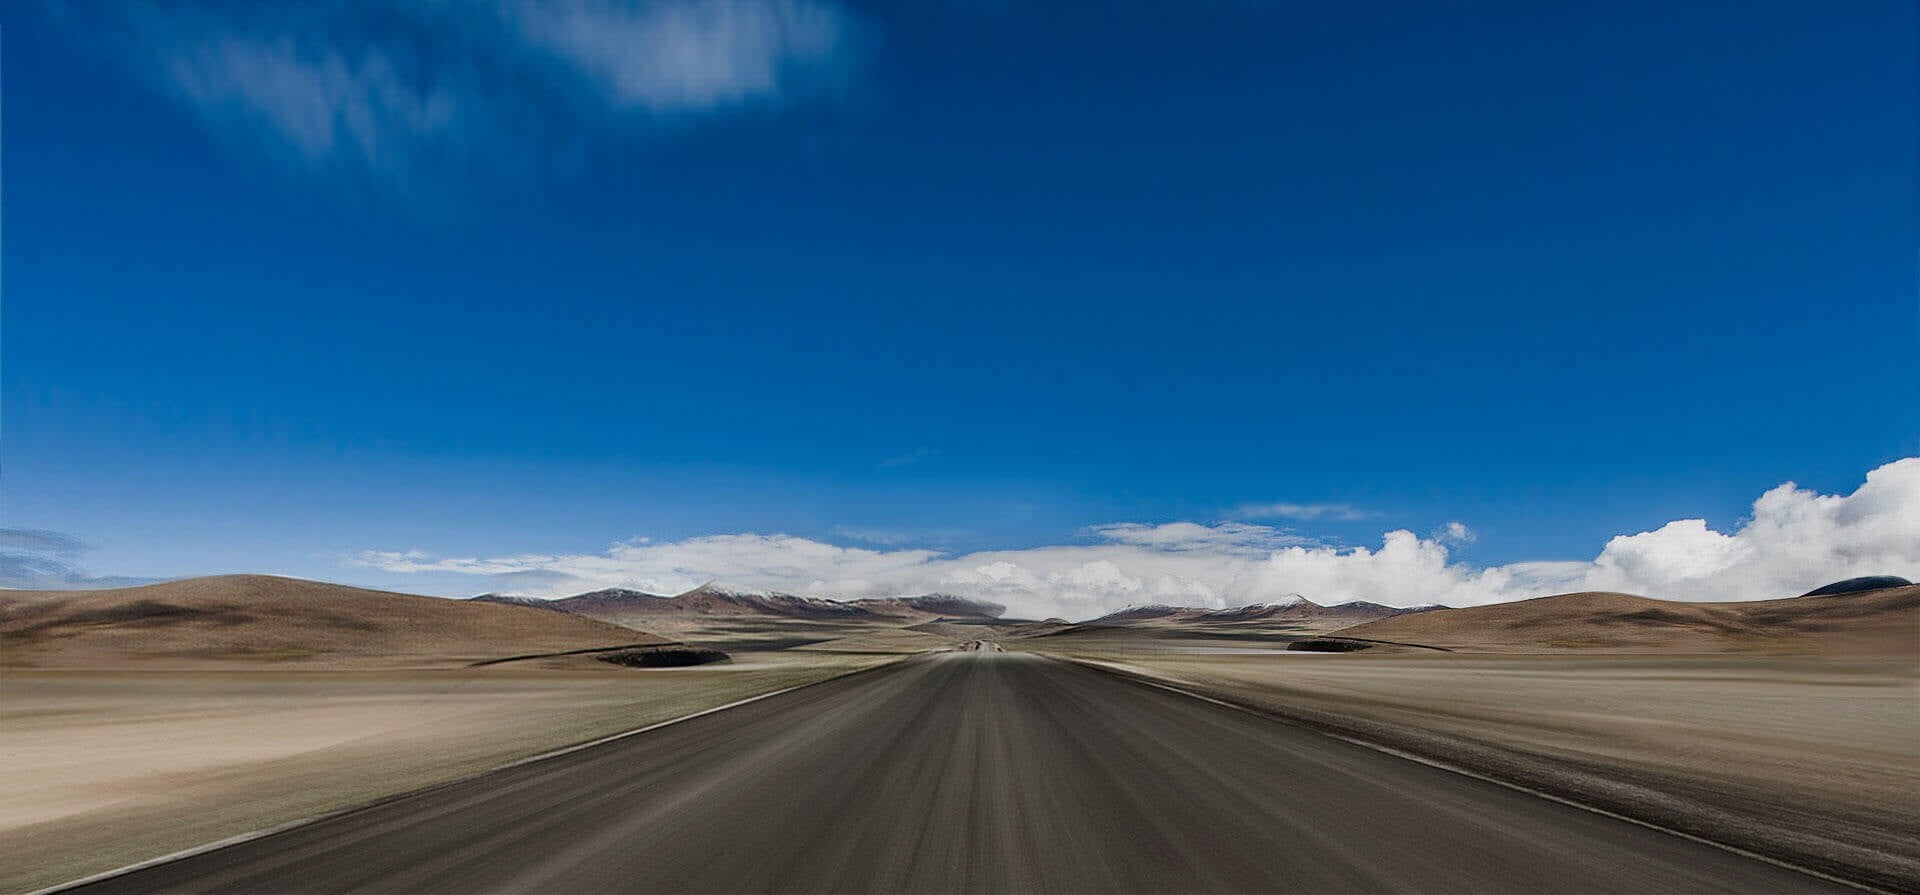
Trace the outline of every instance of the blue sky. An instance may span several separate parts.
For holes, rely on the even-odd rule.
[[[621,582],[665,587],[712,574],[813,590],[1025,587],[978,571],[1000,561],[1031,574],[1034,608],[1093,609],[1123,598],[1211,602],[1304,588],[1413,604],[1439,586],[1391,579],[1170,574],[1172,554],[1374,556],[1402,529],[1463,575],[1534,562],[1599,563],[1610,540],[1690,519],[1737,540],[1769,488],[1839,499],[1920,446],[1920,311],[1915,288],[1915,14],[1910,3],[1626,3],[1575,11],[1530,3],[862,4],[812,0],[346,2],[293,11],[250,4],[13,5],[4,34],[3,525],[39,556],[14,585],[260,570],[448,594]],[[1838,542],[1797,572],[1626,579],[1674,595],[1741,596],[1844,570],[1920,573],[1920,556]],[[678,551],[624,566],[612,544]],[[1452,595],[1489,600],[1569,578]]]

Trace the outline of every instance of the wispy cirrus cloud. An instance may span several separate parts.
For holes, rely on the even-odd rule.
[[[1289,546],[1321,546],[1323,542],[1269,526],[1232,522],[1205,524],[1189,522],[1174,522],[1155,525],[1132,523],[1109,524],[1092,528],[1091,533],[1112,542],[1169,551],[1212,551],[1226,553],[1257,553]]]
[[[1920,458],[1907,458],[1874,469],[1851,495],[1823,495],[1786,482],[1756,499],[1751,516],[1729,531],[1716,531],[1700,519],[1675,520],[1652,530],[1613,537],[1592,559],[1477,566],[1455,560],[1450,549],[1474,538],[1465,524],[1450,523],[1426,538],[1404,529],[1385,532],[1377,547],[1328,546],[1271,526],[1233,522],[1105,525],[1089,530],[1094,542],[958,554],[932,550],[849,547],[785,535],[736,534],[616,545],[603,553],[445,559],[404,552],[367,552],[351,558],[353,564],[404,574],[429,572],[470,574],[494,587],[555,595],[612,584],[673,593],[713,578],[817,595],[851,597],[944,591],[1002,601],[1017,615],[1086,618],[1141,601],[1220,608],[1270,600],[1297,592],[1322,602],[1362,599],[1402,606],[1436,602],[1471,605],[1577,590],[1616,590],[1686,600],[1749,599],[1794,595],[1834,580],[1866,574],[1920,575]]]
[[[1302,521],[1331,520],[1336,521],[1355,521],[1378,517],[1379,513],[1363,509],[1348,503],[1300,503],[1277,502],[1242,504],[1231,513],[1234,518],[1246,520],[1283,519]]]
[[[1477,540],[1479,535],[1461,521],[1450,521],[1432,532],[1429,537],[1436,541],[1458,547],[1469,545]]]
[[[450,138],[463,100],[447,89],[413,82],[376,46],[350,53],[324,42],[285,35],[256,37],[221,33],[182,43],[167,54],[164,71],[172,89],[218,131],[237,131],[251,139],[265,137],[274,149],[290,149],[300,163],[353,169],[366,173],[410,173],[425,144]]]
[[[832,0],[523,0],[377,3],[349,0],[318,4],[236,6],[188,0],[181,2],[76,7],[65,12],[80,36],[124,62],[133,74],[192,110],[217,135],[297,171],[343,178],[389,193],[409,193],[461,170],[548,157],[556,141],[645,139],[666,120],[683,121],[748,107],[783,105],[845,81],[859,30],[852,15]],[[129,45],[113,45],[119,33],[133,36]]]
[[[889,546],[907,543],[916,540],[916,536],[907,532],[854,526],[834,526],[833,533],[836,537],[864,543]]]
[[[523,41],[546,50],[600,88],[613,104],[663,114],[717,109],[753,101],[782,100],[798,79],[831,68],[846,44],[850,22],[839,6],[793,0],[668,0],[652,2],[615,2],[608,0],[525,0],[505,5],[509,19]]]
[[[157,579],[119,576],[98,576],[90,574],[78,565],[79,557],[90,548],[85,541],[65,533],[42,529],[0,528],[0,587],[30,589],[73,589],[118,587],[149,583]]]
[[[875,463],[877,469],[891,469],[913,465],[937,456],[940,452],[926,446],[918,446],[910,451],[885,457]]]

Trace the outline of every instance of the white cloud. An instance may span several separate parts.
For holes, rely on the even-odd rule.
[[[90,547],[85,541],[64,533],[42,529],[0,528],[0,588],[39,589],[79,589],[121,587],[150,583],[156,579],[119,576],[94,576],[74,564]]]
[[[1319,543],[1282,530],[1267,526],[1230,522],[1203,524],[1188,522],[1175,522],[1157,525],[1121,523],[1098,526],[1090,529],[1091,533],[1113,542],[1171,551],[1205,550],[1226,553],[1260,553],[1274,548]]]
[[[876,468],[887,469],[912,465],[938,455],[938,451],[925,446],[917,446],[912,450],[904,453],[883,458],[876,464]]]
[[[1253,504],[1242,505],[1233,512],[1236,519],[1287,519],[1305,521],[1318,520],[1353,521],[1376,517],[1377,513],[1345,503],[1304,504],[1281,502],[1277,503]]]
[[[1018,615],[1086,618],[1142,601],[1218,608],[1272,600],[1297,592],[1324,603],[1361,599],[1402,606],[1437,602],[1467,606],[1586,589],[1616,590],[1677,599],[1753,599],[1794,595],[1837,579],[1868,574],[1920,575],[1920,457],[1880,466],[1851,495],[1820,495],[1788,483],[1768,491],[1754,503],[1752,517],[1728,533],[1712,530],[1701,520],[1678,520],[1647,532],[1613,538],[1593,560],[1526,562],[1481,568],[1452,560],[1448,547],[1475,537],[1463,523],[1450,523],[1427,539],[1404,530],[1386,532],[1377,548],[1320,545],[1281,529],[1245,523],[1114,524],[1091,529],[1097,542],[951,555],[931,550],[844,547],[785,535],[720,535],[669,542],[628,542],[598,554],[536,555],[483,559],[435,559],[414,553],[366,552],[353,559],[358,564],[397,573],[457,573],[485,577],[494,587],[557,595],[613,584],[670,594],[714,578],[815,595],[854,597],[944,591],[994,599]]]
[[[660,118],[713,114],[751,104],[778,104],[841,75],[853,31],[852,18],[831,0],[500,0],[492,4],[452,3],[213,6],[199,3],[78,7],[72,15],[83,38],[128,61],[133,71],[194,110],[214,132],[307,170],[337,174],[390,191],[413,189],[412,181],[443,177],[451,167],[551,157],[556,144],[582,136],[633,135]],[[115,48],[104,35],[130,34],[135,43]]]
[[[1920,578],[1920,458],[1906,458],[1869,472],[1866,482],[1851,495],[1821,495],[1787,482],[1766,492],[1754,504],[1752,517],[1732,535],[1714,531],[1699,519],[1676,520],[1652,531],[1612,538],[1583,580],[1590,587],[1623,590],[1656,583],[1663,594],[1685,599],[1710,599],[1740,594],[1779,594],[1802,591],[1841,578],[1880,573]]]
[[[894,545],[903,544],[916,539],[910,534],[891,530],[850,526],[836,526],[833,530],[833,534],[840,538],[878,545]]]
[[[379,167],[398,163],[420,140],[444,132],[453,121],[453,99],[443,91],[407,83],[386,55],[369,48],[352,59],[333,47],[296,44],[292,38],[252,39],[229,35],[178,47],[168,62],[168,74],[177,91],[217,125],[233,122],[261,125],[309,161],[335,160],[349,165]]]
[[[797,71],[828,64],[844,45],[847,21],[837,8],[825,4],[790,0],[659,0],[639,3],[604,0],[532,0],[509,4],[510,15],[527,41],[551,52],[599,85],[615,102],[659,113],[708,109],[756,99],[777,99]]]
[[[1455,546],[1462,546],[1470,544],[1477,540],[1477,534],[1469,527],[1460,521],[1450,521],[1435,531],[1431,536],[1435,540]]]
[[[733,534],[701,537],[671,542],[632,541],[616,544],[604,553],[561,555],[531,554],[490,558],[430,558],[416,551],[398,552],[366,551],[351,558],[353,564],[401,573],[451,573],[489,577],[499,590],[557,595],[598,587],[625,587],[656,593],[678,593],[713,579],[821,595],[861,595],[894,593],[891,583],[912,580],[906,573],[939,557],[936,551],[911,549],[883,550],[839,546],[786,535]]]

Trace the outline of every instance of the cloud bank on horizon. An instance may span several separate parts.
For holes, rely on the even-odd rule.
[[[1242,522],[1105,525],[1090,530],[1095,542],[949,555],[934,550],[846,547],[789,535],[727,534],[656,543],[644,540],[618,544],[603,553],[463,558],[432,557],[418,552],[367,551],[350,558],[351,563],[392,573],[469,574],[492,589],[554,597],[610,585],[673,594],[713,579],[810,595],[851,598],[942,591],[1002,601],[1013,615],[1083,619],[1146,602],[1219,608],[1263,602],[1297,592],[1323,603],[1362,599],[1400,607],[1424,604],[1477,605],[1570,591],[1613,590],[1679,600],[1761,599],[1791,596],[1835,580],[1864,574],[1920,574],[1920,456],[1879,466],[1851,495],[1823,495],[1785,482],[1756,499],[1751,515],[1730,532],[1712,530],[1702,519],[1675,520],[1651,531],[1613,537],[1591,560],[1524,562],[1481,568],[1452,560],[1448,547],[1473,540],[1471,529],[1456,521],[1425,537],[1406,530],[1388,531],[1378,547],[1332,547],[1274,527]]]

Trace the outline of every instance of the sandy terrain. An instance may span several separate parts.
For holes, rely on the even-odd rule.
[[[265,666],[349,668],[384,667],[452,667],[511,655],[662,642],[662,638],[590,619],[527,607],[448,600],[267,576],[234,575],[102,591],[0,591],[0,664],[9,667],[76,668],[137,666],[144,668],[229,667],[237,662]]]
[[[680,669],[624,669],[582,657],[477,669],[332,671],[247,670],[95,671],[6,669],[0,676],[0,838],[0,891],[24,891],[271,825],[470,775],[510,760],[767,692],[891,661],[893,656],[813,653],[759,655],[727,664]]]
[[[1788,655],[1642,655],[1565,651],[1557,655],[1375,654],[1196,654],[1165,650],[1061,650],[1041,638],[1017,646],[1110,661],[1221,697],[1328,728],[1800,863],[1868,876],[1898,886],[1920,886],[1920,666],[1899,657],[1847,661]]]

